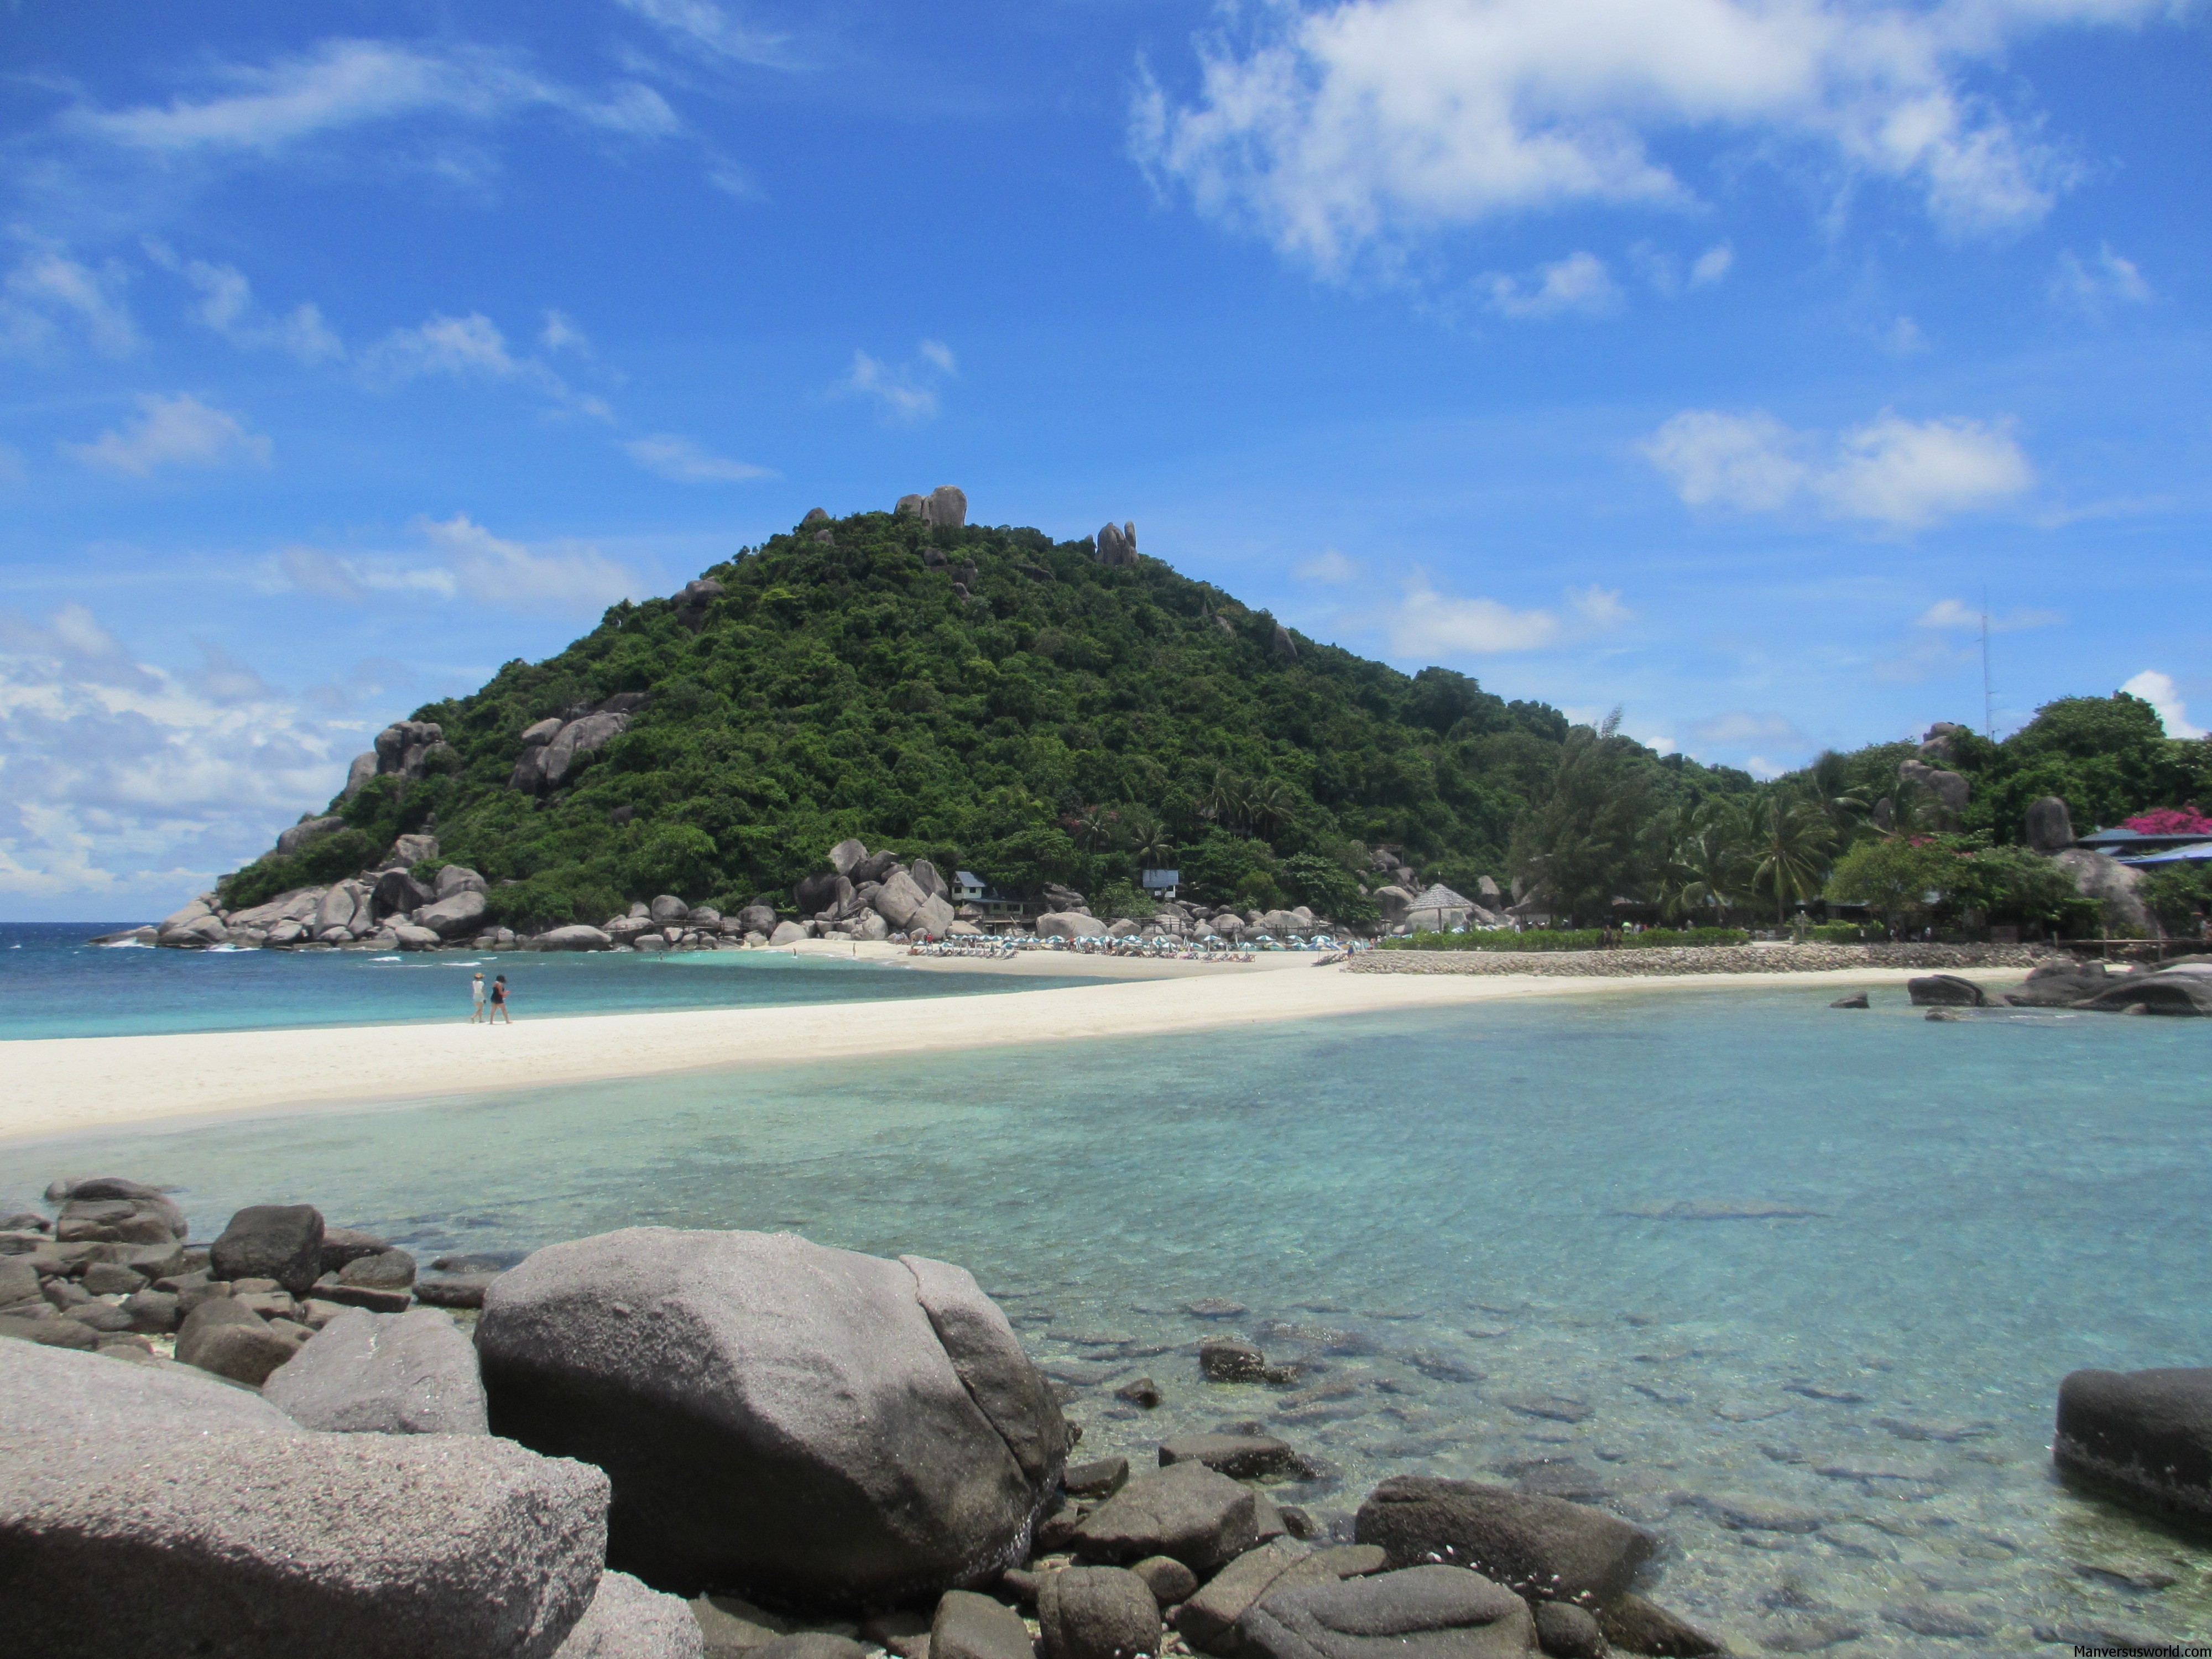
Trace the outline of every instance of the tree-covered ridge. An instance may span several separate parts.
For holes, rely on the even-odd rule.
[[[1548,705],[1500,700],[1465,676],[1437,667],[1411,676],[1279,628],[1273,617],[1149,558],[1102,563],[1090,542],[1056,543],[1034,529],[933,526],[917,515],[870,513],[783,534],[705,574],[722,589],[700,609],[663,599],[614,606],[594,630],[544,663],[510,662],[478,693],[417,710],[445,734],[422,778],[379,777],[332,808],[379,846],[434,821],[442,855],[489,878],[496,915],[514,921],[599,921],[633,898],[665,890],[727,903],[787,890],[845,836],[977,872],[1010,892],[1057,881],[1094,893],[1153,864],[1175,864],[1206,897],[1259,903],[1322,900],[1380,844],[1394,845],[1439,880],[1471,886],[1485,874],[1505,880],[1513,826],[1550,788],[1570,722]],[[628,692],[649,694],[620,736],[574,760],[550,794],[510,787],[525,729]],[[1635,760],[1662,795],[1690,797],[1751,781],[1638,748]],[[276,890],[295,873],[264,860],[248,885]]]

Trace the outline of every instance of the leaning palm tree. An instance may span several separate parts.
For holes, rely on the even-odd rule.
[[[1824,860],[1835,844],[1836,834],[1820,803],[1793,793],[1777,790],[1755,807],[1751,816],[1751,839],[1747,853],[1749,884],[1754,890],[1772,894],[1777,906],[1777,926],[1784,925],[1790,902],[1811,896],[1820,889]]]
[[[1200,809],[1205,816],[1227,827],[1241,828],[1246,813],[1247,787],[1242,779],[1225,768],[1218,769],[1200,797]]]
[[[1129,853],[1142,868],[1162,868],[1173,866],[1177,853],[1176,844],[1164,820],[1144,808],[1135,808],[1124,814],[1124,830]]]
[[[1851,841],[1871,811],[1871,804],[1850,779],[1847,761],[1837,751],[1830,748],[1818,754],[1804,773],[1804,787],[1828,821],[1839,844]]]

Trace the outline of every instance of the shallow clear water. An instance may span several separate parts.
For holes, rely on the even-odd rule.
[[[204,1234],[245,1201],[315,1200],[334,1221],[385,1229],[416,1249],[517,1249],[634,1223],[795,1229],[823,1243],[962,1261],[1000,1294],[1040,1358],[1072,1384],[1085,1451],[1150,1452],[1170,1431],[1259,1420],[1327,1465],[1324,1478],[1286,1493],[1340,1527],[1375,1480],[1396,1471],[1521,1480],[1613,1506],[1662,1532],[1669,1547],[1654,1594],[1748,1651],[1825,1650],[1840,1655],[2046,1651],[2035,1633],[2212,1635],[2212,1555],[2054,1484],[2046,1451],[2057,1381],[2070,1368],[2203,1364],[2212,1356],[2212,1309],[2203,1291],[2212,1213],[2212,1033],[2199,1022],[2023,1014],[1929,1024],[1881,992],[1872,1014],[1829,1011],[1826,991],[1613,994],[1225,1033],[643,1082],[9,1149],[0,1155],[0,1204],[31,1198],[52,1175],[110,1170],[170,1182]],[[1256,1336],[1272,1359],[1307,1361],[1309,1392],[1201,1383],[1193,1347],[1217,1329]],[[1168,1397],[1152,1414],[1117,1404],[1111,1388],[1146,1373]],[[1235,1297],[1249,1313],[1210,1323],[1182,1310],[1198,1297]],[[1692,1219],[1760,1206],[1797,1214]]]
[[[1088,979],[918,972],[897,965],[763,951],[710,951],[654,955],[464,951],[376,955],[361,951],[186,951],[87,945],[87,939],[122,924],[0,924],[0,1040],[374,1024],[416,1024],[468,1018],[472,974],[506,975],[518,1018],[954,995],[1096,982]]]

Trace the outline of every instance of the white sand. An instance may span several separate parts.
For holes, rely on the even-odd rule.
[[[453,1024],[14,1041],[0,1044],[0,1141],[343,1105],[374,1104],[708,1069],[743,1070],[814,1061],[989,1048],[1077,1039],[1191,1032],[1374,1012],[1456,1006],[1530,997],[1638,994],[1679,987],[1788,987],[1810,996],[1840,987],[1901,985],[1916,969],[1607,978],[1346,974],[1304,957],[1278,955],[1247,968],[1194,966],[1150,981],[956,997],[535,1019],[490,1028]],[[1040,956],[1035,973],[1066,972],[1084,957]],[[1004,970],[1007,963],[976,963],[976,970]]]

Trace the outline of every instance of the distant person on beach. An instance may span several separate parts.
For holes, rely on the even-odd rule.
[[[505,1014],[507,1023],[512,1024],[511,1011],[507,1006],[507,987],[503,975],[495,976],[489,992],[490,1010],[488,1023],[498,1023],[501,1015]]]
[[[486,986],[484,977],[480,971],[473,975],[471,987],[472,1004],[470,1023],[478,1023],[486,1015]]]

